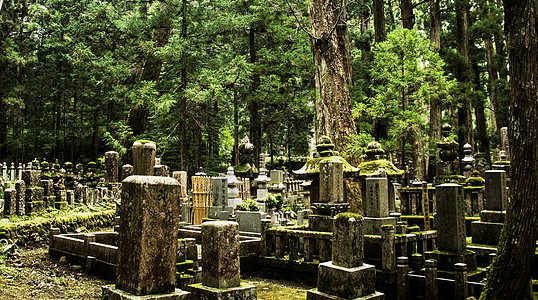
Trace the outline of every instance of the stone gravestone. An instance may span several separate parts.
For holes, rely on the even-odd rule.
[[[226,221],[210,221],[202,224],[202,283],[190,285],[186,288],[193,293],[193,299],[256,299],[256,290],[254,286],[241,284],[240,279],[240,251],[239,230],[238,223]]]
[[[485,173],[485,195],[486,199],[484,207],[485,209],[480,212],[480,221],[471,222],[472,239],[474,243],[492,245],[498,245],[500,234],[503,227],[504,220],[508,203],[508,198],[506,189],[507,181],[506,172],[502,170],[487,170]]]
[[[135,175],[153,175],[155,162],[156,144],[150,141],[135,141],[132,147],[133,163],[134,168],[133,173]]]
[[[118,182],[119,159],[119,153],[114,151],[109,151],[105,153],[105,172],[104,176],[106,182]]]
[[[16,189],[10,189],[5,189],[4,192],[4,215],[14,215],[16,214],[17,204],[17,193]]]
[[[396,219],[392,217],[389,217],[389,202],[388,183],[388,179],[384,177],[371,177],[365,179],[365,193],[364,191],[365,198],[363,202],[364,215],[365,215],[363,222],[364,229],[363,230],[364,234],[376,234],[380,235],[382,231],[381,228],[384,225],[396,225]]]
[[[476,270],[476,254],[466,248],[466,232],[465,215],[463,185],[449,183],[436,186],[437,214],[436,218],[437,222],[437,250],[432,251],[432,258],[437,260],[439,269],[445,271],[454,271],[454,264],[458,262],[462,262],[466,263],[470,270]]]
[[[333,228],[332,251],[332,261],[320,263],[318,269],[318,280],[317,289],[307,291],[307,300],[328,299],[384,299],[384,294],[375,291],[375,266],[362,263],[364,262],[364,236],[362,232],[362,216],[358,214],[348,213],[341,213],[335,217]]]
[[[41,173],[40,170],[34,169],[23,170],[23,179],[25,183],[27,188],[30,188],[39,186],[40,182],[40,177]]]
[[[118,237],[118,259],[115,287],[103,287],[103,294],[108,296],[112,299],[142,299],[132,295],[141,296],[145,295],[144,299],[185,299],[188,293],[175,288],[176,282],[177,236],[178,232],[179,210],[176,199],[179,195],[179,184],[175,179],[168,177],[140,176],[133,175],[123,181],[120,225]]]
[[[133,175],[133,166],[129,164],[125,164],[127,165],[123,165],[121,171],[121,176],[122,180],[126,179],[129,176]]]
[[[17,190],[17,194],[16,201],[17,202],[16,207],[16,214],[20,216],[26,214],[25,207],[25,192],[26,188],[25,186],[25,182],[21,180],[17,180],[15,183],[15,189]]]
[[[227,177],[211,177],[212,202],[212,206],[208,209],[208,217],[211,218],[218,219],[220,211],[227,205],[228,194]]]

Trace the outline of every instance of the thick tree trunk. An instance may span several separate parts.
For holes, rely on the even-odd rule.
[[[260,116],[258,99],[255,95],[259,87],[260,83],[260,77],[258,73],[254,73],[252,77],[252,81],[250,87],[250,91],[249,102],[248,106],[250,114],[250,141],[254,146],[254,151],[253,155],[254,159],[253,163],[257,166],[259,163],[259,156],[261,149],[261,116]],[[250,29],[249,35],[250,61],[254,65],[257,61],[257,52],[255,40],[255,26],[254,23]]]
[[[415,17],[413,11],[413,5],[411,0],[401,0],[400,4],[401,16],[401,24],[402,28],[412,29],[414,26],[415,21]]]
[[[186,89],[187,83],[187,70],[186,64],[187,62],[185,49],[181,55],[182,64],[181,71],[181,81],[179,109],[180,109],[180,119],[179,123],[180,131],[180,167],[182,171],[187,171],[187,143],[186,130],[187,120],[186,122],[187,114],[187,101],[183,91]],[[182,0],[182,23],[181,39],[186,41],[187,35],[187,24],[186,15],[187,5],[186,7],[187,0]]]
[[[496,90],[494,86],[495,82],[498,78],[498,74],[494,58],[493,42],[492,41],[491,36],[484,37],[484,46],[486,54],[486,58],[488,77],[488,90],[490,98],[491,106],[491,123],[492,127],[491,129],[493,133],[497,133],[499,128],[499,121],[497,118],[497,113],[499,109],[499,105],[497,102],[497,97]]]
[[[530,299],[532,295],[530,286],[531,274],[535,253],[538,224],[537,220],[538,210],[538,149],[536,142],[538,135],[538,62],[536,53],[538,53],[538,0],[505,0],[505,29],[508,47],[510,71],[510,108],[511,114],[510,118],[509,135],[512,156],[510,176],[511,180],[510,189],[512,197],[508,207],[505,223],[501,235],[497,256],[490,268],[487,277],[487,282],[480,299]]]
[[[375,42],[377,43],[382,42],[386,40],[385,16],[384,1],[385,0],[374,0],[373,3],[374,4],[373,9],[374,20]]]
[[[471,78],[469,64],[469,35],[468,31],[469,25],[469,20],[468,15],[469,5],[468,1],[460,0],[456,0],[456,31],[457,49],[464,59],[464,66],[458,73],[457,77],[460,82],[470,82]],[[471,100],[469,96],[464,96],[460,101],[460,106],[458,109],[458,124],[459,129],[458,133],[459,153],[460,159],[463,158],[463,145],[467,143],[474,145],[473,127],[472,118],[472,111]]]
[[[473,103],[475,113],[477,129],[477,139],[480,143],[478,149],[483,154],[485,159],[488,166],[491,166],[490,139],[487,130],[486,118],[485,114],[484,101],[482,97],[477,97]],[[477,64],[473,64],[474,74],[474,86],[477,87],[481,85],[480,78],[479,66]]]
[[[316,137],[326,135],[332,138],[337,150],[344,150],[347,135],[356,134],[356,125],[351,113],[351,99],[348,85],[352,82],[350,47],[347,25],[345,23],[347,17],[345,7],[341,5],[343,1],[333,0],[314,0],[309,3],[309,13],[313,38],[311,46],[316,67],[315,82],[318,95],[316,102]]]

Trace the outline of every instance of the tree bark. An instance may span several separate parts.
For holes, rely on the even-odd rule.
[[[401,0],[400,4],[401,16],[401,24],[402,28],[412,29],[414,26],[415,21],[415,17],[413,11],[413,5],[411,0]]]
[[[384,4],[384,0],[374,0],[373,3],[374,26],[375,36],[375,42],[377,43],[382,42],[386,40],[385,14]]]
[[[314,59],[316,64],[315,83],[318,96],[316,100],[316,137],[326,135],[332,138],[337,150],[345,150],[346,137],[351,134],[356,134],[356,125],[351,113],[351,99],[348,85],[352,83],[352,73],[349,36],[346,22],[346,11],[343,1],[333,0],[314,0],[309,3],[309,11],[312,35],[311,45]]]
[[[457,77],[460,82],[471,82],[471,77],[469,65],[470,58],[469,53],[469,16],[468,18],[469,5],[468,1],[460,0],[456,0],[456,30],[457,50],[463,57],[464,61],[463,68],[459,70]],[[459,129],[458,133],[459,153],[460,160],[463,157],[463,145],[467,143],[474,145],[473,127],[472,118],[472,108],[470,96],[464,96],[460,101],[460,106],[458,110],[458,124]]]
[[[187,71],[186,67],[187,61],[186,56],[186,52],[184,49],[181,55],[181,59],[182,63],[181,72],[180,99],[179,103],[180,115],[179,128],[180,126],[180,166],[181,170],[186,171],[187,169],[187,133],[186,129],[187,121],[186,122],[187,114],[187,101],[183,91],[186,89],[187,83]],[[186,41],[187,35],[187,24],[186,15],[187,5],[186,7],[187,0],[182,0],[182,6],[181,39]]]
[[[261,116],[260,116],[258,99],[255,95],[259,87],[260,83],[260,77],[258,73],[254,73],[252,76],[252,81],[250,87],[250,93],[248,105],[249,110],[250,114],[250,141],[254,146],[253,160],[254,165],[258,166],[259,162],[259,156],[261,149]],[[257,61],[257,52],[255,40],[255,32],[257,24],[252,24],[249,34],[249,39],[250,61],[254,65]]]
[[[537,220],[538,196],[538,148],[536,144],[538,133],[538,65],[537,57],[538,49],[538,0],[505,0],[505,30],[509,55],[510,75],[510,116],[509,137],[512,155],[510,175],[511,179],[510,188],[512,196],[507,211],[505,223],[501,234],[497,256],[490,268],[487,277],[487,282],[480,299],[530,299],[532,296],[530,283],[532,267],[535,253],[538,224]]]

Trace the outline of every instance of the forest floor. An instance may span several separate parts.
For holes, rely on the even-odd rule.
[[[14,254],[0,254],[0,299],[100,299],[101,291],[101,286],[114,283],[92,275],[87,275],[82,271],[82,267],[77,265],[71,265],[66,262],[56,260],[48,255],[46,245],[34,247],[26,247],[17,249]],[[254,277],[250,277],[243,280],[257,287],[258,299],[306,299],[306,290],[310,288],[292,282]]]

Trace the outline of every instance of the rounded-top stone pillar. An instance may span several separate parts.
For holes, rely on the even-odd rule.
[[[150,176],[153,175],[154,167],[155,164],[156,146],[154,142],[143,140],[138,140],[140,141],[135,141],[132,147],[133,162],[134,166],[133,175],[146,175]]]

